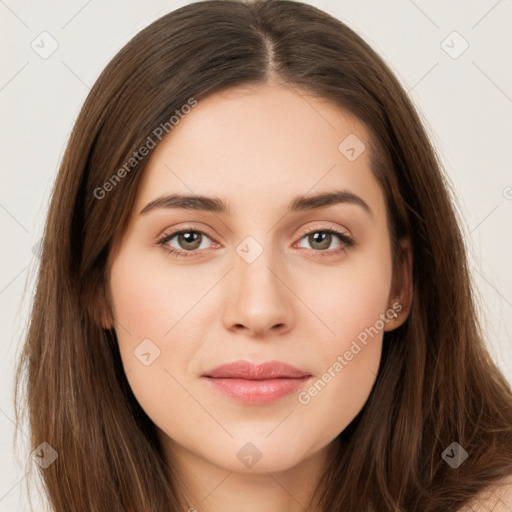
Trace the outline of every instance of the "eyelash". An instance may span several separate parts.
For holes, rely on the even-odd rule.
[[[350,248],[355,246],[356,242],[350,237],[343,232],[328,228],[320,229],[317,227],[300,234],[299,241],[303,239],[304,237],[314,233],[324,233],[336,235],[343,244],[340,248],[334,250],[322,251],[311,249],[313,257],[325,257],[338,255]],[[212,239],[208,234],[200,230],[192,228],[184,228],[170,233],[165,233],[162,237],[157,240],[157,244],[159,245],[170,254],[180,258],[194,256],[198,253],[203,252],[203,249],[197,249],[193,251],[180,251],[165,244],[177,235],[190,232],[202,234],[211,239]]]

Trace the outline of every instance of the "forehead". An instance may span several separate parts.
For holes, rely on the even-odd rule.
[[[164,194],[174,193],[212,195],[225,198],[234,211],[244,206],[267,207],[271,205],[288,207],[290,198],[305,194],[344,189],[367,198],[366,202],[382,202],[380,187],[370,169],[369,153],[370,141],[363,124],[333,104],[295,89],[276,85],[231,88],[214,94],[202,100],[182,118],[152,152],[139,187],[135,208],[140,211],[147,203]]]

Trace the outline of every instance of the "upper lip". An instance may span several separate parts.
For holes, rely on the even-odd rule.
[[[235,362],[222,365],[217,367],[202,374],[203,377],[220,378],[237,378],[249,380],[260,380],[282,378],[300,378],[310,376],[310,374],[286,363],[278,361],[269,361],[258,364],[241,360]]]

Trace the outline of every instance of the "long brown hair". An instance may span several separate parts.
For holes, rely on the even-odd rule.
[[[479,326],[462,235],[440,165],[418,115],[398,81],[371,47],[340,21],[310,5],[284,0],[247,2],[216,0],[193,3],[167,14],[139,33],[112,59],[91,90],[74,127],[54,187],[46,225],[36,289],[28,331],[17,371],[15,402],[18,422],[28,410],[32,450],[45,441],[58,452],[58,459],[40,472],[50,503],[56,512],[187,510],[179,472],[166,464],[154,425],[133,396],[121,363],[115,331],[101,328],[101,310],[108,305],[106,263],[126,225],[147,158],[140,158],[127,172],[126,164],[158,128],[193,98],[198,102],[212,93],[238,85],[267,83],[271,78],[332,103],[362,120],[371,137],[373,171],[386,196],[396,266],[400,265],[399,237],[409,236],[412,242],[414,293],[410,315],[402,326],[384,335],[381,363],[375,384],[363,409],[334,441],[334,456],[324,473],[316,495],[323,511],[454,511],[488,485],[512,473],[512,389],[489,355]],[[444,450],[456,441],[469,455],[456,470],[441,457]],[[98,192],[123,165],[126,172],[110,186],[104,198]]]

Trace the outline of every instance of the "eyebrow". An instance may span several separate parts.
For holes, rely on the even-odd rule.
[[[155,199],[150,202],[141,210],[140,214],[159,208],[164,208],[168,209],[175,208],[203,211],[226,214],[230,215],[230,209],[228,204],[220,198],[201,195],[170,194]],[[297,196],[290,203],[288,207],[288,212],[297,212],[318,209],[338,204],[351,204],[359,206],[372,217],[373,213],[368,204],[359,196],[347,190],[337,190],[339,191],[325,192],[309,196]]]

